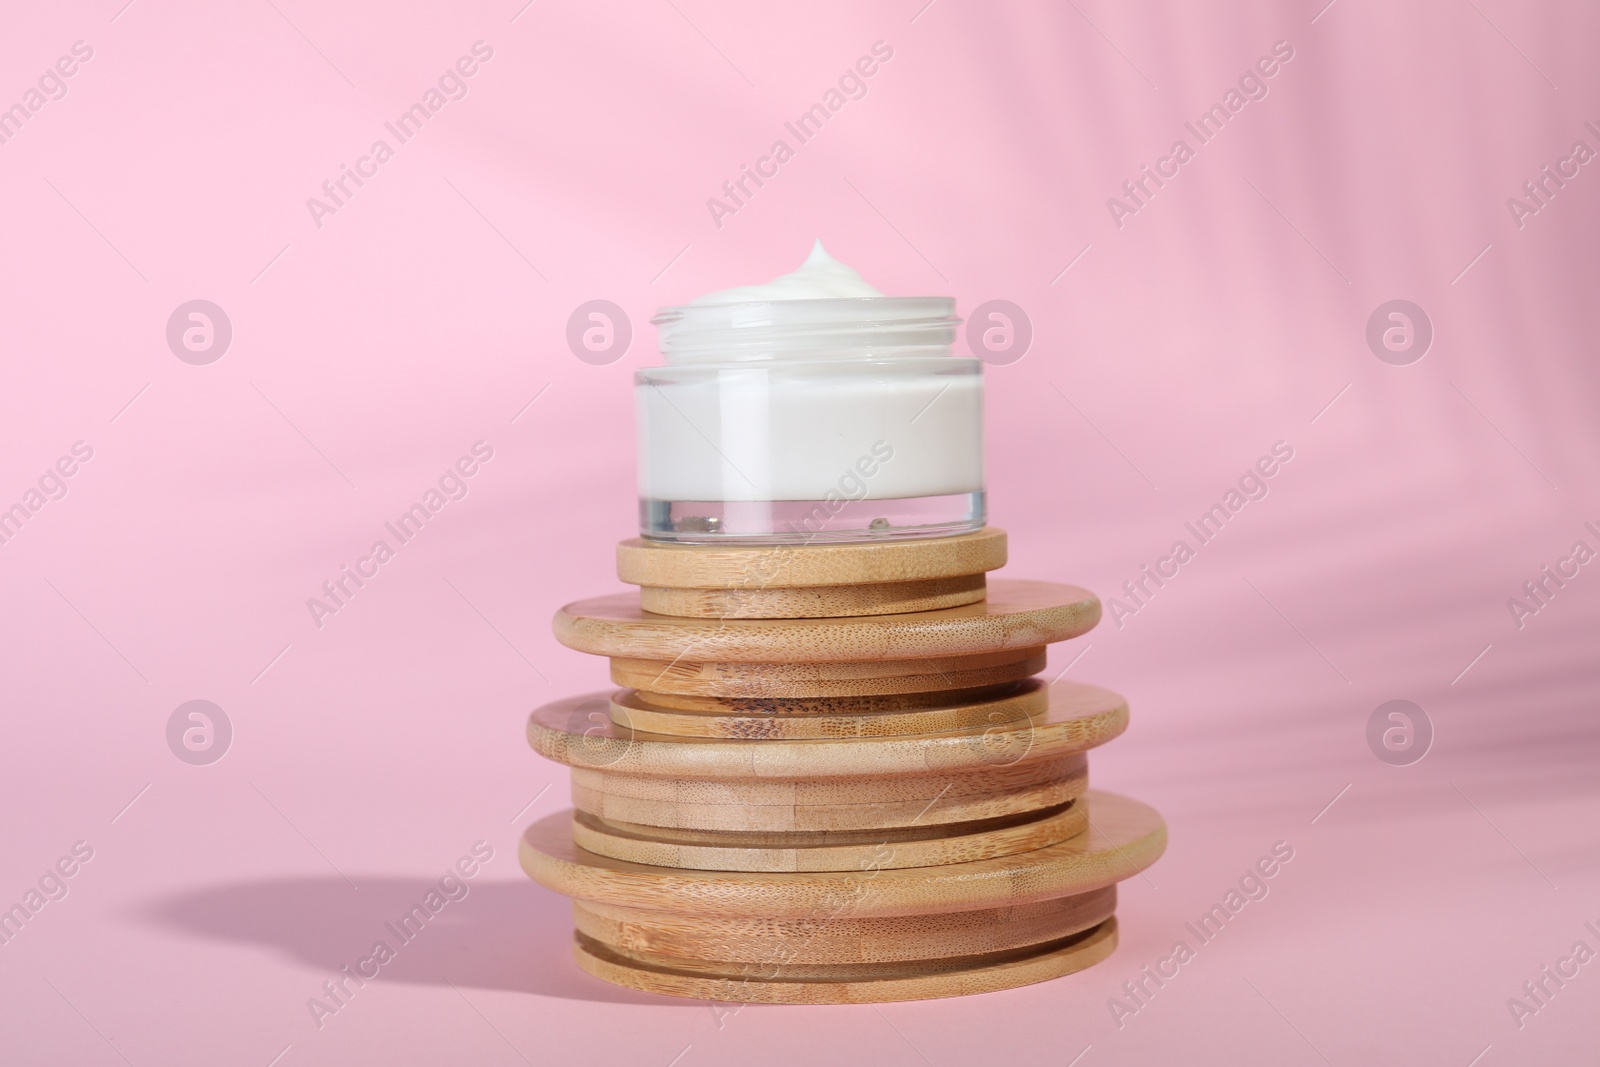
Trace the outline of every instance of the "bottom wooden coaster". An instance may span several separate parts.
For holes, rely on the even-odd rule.
[[[742,964],[761,965],[767,978],[794,977],[787,970],[799,965],[920,961],[971,956],[1037,946],[1079,933],[1103,922],[1114,914],[1117,894],[1115,885],[1088,892],[998,908],[874,918],[853,918],[847,914],[788,919],[728,917],[709,909],[693,916],[573,901],[573,914],[578,931],[635,960],[674,957],[679,960],[717,961],[725,971]],[[771,967],[781,962],[786,974],[775,974]]]
[[[871,1003],[940,998],[996,991],[1036,983],[1084,969],[1107,958],[1116,947],[1116,919],[1110,918],[1089,930],[1044,944],[1005,952],[916,963],[841,966],[832,976],[816,967],[817,977],[763,979],[759,973],[715,975],[633,959],[581,933],[576,935],[575,954],[579,966],[597,978],[629,988],[672,996],[730,1002],[814,1004]]]

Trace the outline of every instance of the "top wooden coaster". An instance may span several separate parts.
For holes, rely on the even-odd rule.
[[[967,605],[985,599],[986,575],[976,574],[946,578],[896,582],[779,588],[696,589],[642,586],[639,591],[641,609],[656,614],[708,618],[820,618],[907,613]]]
[[[1006,536],[1003,530],[992,528],[950,537],[858,543],[793,545],[686,545],[631,539],[617,546],[618,578],[627,584],[678,589],[764,589],[922,581],[979,574],[1002,567],[1006,561]]]

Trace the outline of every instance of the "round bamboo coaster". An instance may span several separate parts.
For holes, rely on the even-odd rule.
[[[879,963],[974,955],[1034,945],[1088,929],[1113,916],[1117,887],[1111,885],[1088,893],[999,908],[868,919],[822,915],[799,919],[757,919],[706,914],[688,915],[663,913],[574,901],[574,914],[578,931],[624,952],[645,952],[681,958],[773,965],[782,961],[799,964]]]
[[[579,847],[602,856],[653,866],[726,871],[833,871],[922,867],[1009,855],[1051,845],[1082,832],[1088,826],[1084,813],[1070,803],[1041,813],[956,826],[916,826],[900,836],[884,831],[779,834],[676,830],[635,824],[609,822],[580,811],[574,813],[573,838]]]
[[[857,663],[751,663],[701,662],[689,660],[653,661],[612,658],[609,675],[617,685],[650,693],[722,697],[816,698],[874,696],[901,693],[924,693],[990,686],[1023,680],[1043,670],[1047,661],[1043,648],[919,660],[888,660]]]
[[[602,768],[572,768],[572,784],[610,796],[700,804],[776,804],[829,805],[874,804],[973,796],[1025,786],[1044,785],[1084,774],[1087,760],[1082,751],[1069,751],[992,766],[980,761],[934,772],[921,768],[921,773],[883,773],[776,776],[756,774],[711,775],[703,774],[697,777],[679,778]]]
[[[1034,942],[992,952],[961,955],[940,951],[930,958],[832,963],[802,963],[790,959],[790,946],[780,946],[778,958],[743,963],[672,955],[601,941],[578,930],[578,940],[587,940],[631,962],[649,967],[715,978],[747,978],[764,982],[783,981],[808,981],[842,982],[930,976],[946,970],[965,970],[977,963],[1032,954],[1048,946],[1058,945],[1073,934],[1052,933]]]
[[[913,735],[751,741],[740,739],[660,734],[631,729],[616,719],[633,716],[625,694],[579,696],[537,708],[527,719],[529,744],[544,757],[581,769],[604,771],[610,778],[637,777],[644,781],[684,779],[736,784],[772,780],[804,780],[809,788],[830,789],[834,780],[871,776],[883,784],[904,777],[937,777],[1048,762],[1104,744],[1125,730],[1129,717],[1126,700],[1111,690],[1074,681],[1030,688],[1023,712],[1044,704],[1042,711],[1016,719],[1015,697],[970,707],[972,724],[963,730]],[[998,707],[991,722],[983,708]]]
[[[978,574],[1004,567],[1006,560],[1006,535],[1002,530],[992,528],[950,537],[857,543],[796,545],[684,545],[631,539],[617,546],[617,573],[620,580],[632,585],[687,589],[789,588],[857,585],[928,580]]]
[[[1043,713],[1048,704],[1045,684],[1031,679],[996,696],[994,690],[981,690],[979,699],[956,699],[938,706],[924,701],[918,706],[902,709],[851,713],[823,711],[825,705],[801,712],[799,700],[769,711],[731,712],[723,710],[686,710],[663,705],[659,698],[630,690],[612,695],[609,717],[618,725],[635,730],[676,736],[735,739],[800,740],[884,738],[988,728],[1004,724],[1023,723]]]
[[[889,829],[914,825],[959,823],[1031,812],[1055,806],[1083,795],[1086,779],[1072,778],[1050,783],[973,796],[911,801],[832,805],[771,805],[671,802],[607,794],[574,785],[572,792],[573,803],[581,810],[609,820],[695,830],[787,832]]]
[[[1022,681],[966,689],[843,697],[800,698],[767,696],[755,697],[721,697],[665,693],[658,691],[638,694],[651,705],[672,710],[730,715],[759,716],[857,715],[878,712],[933,708],[958,703],[975,703],[1011,695],[1034,682]]]
[[[758,965],[748,974],[707,974],[631,959],[581,933],[576,935],[575,956],[580,967],[595,977],[627,988],[687,998],[745,1003],[833,1004],[894,1002],[977,994],[1032,984],[1081,970],[1107,958],[1116,947],[1116,921],[1113,917],[1087,931],[1045,945],[987,955],[930,961],[919,968],[910,964],[882,965],[875,969],[857,965],[829,976],[793,979],[762,977],[774,968]]]
[[[577,847],[572,841],[570,812],[557,812],[529,826],[518,849],[522,868],[535,880],[558,893],[587,902],[678,914],[712,914],[773,919],[813,917],[819,908],[845,917],[868,918],[1004,907],[1089,892],[1131,877],[1154,862],[1165,848],[1166,828],[1157,812],[1136,800],[1092,790],[1085,799],[1089,831],[1056,844],[1021,854],[932,867],[845,872],[710,872],[650,866],[600,856]]]
[[[775,587],[720,589],[687,589],[646,586],[640,588],[640,607],[646,612],[683,617],[741,619],[820,618],[910,613],[968,605],[985,599],[986,580],[982,573],[915,581],[791,588]]]
[[[567,605],[554,618],[554,632],[560,642],[581,652],[618,658],[669,662],[688,655],[701,662],[799,664],[858,662],[956,656],[1032,648],[1082,635],[1099,621],[1102,606],[1092,593],[1078,587],[1046,582],[998,580],[990,583],[986,600],[964,606],[910,614],[817,619],[704,619],[656,615],[641,610],[637,593],[594,598]]]

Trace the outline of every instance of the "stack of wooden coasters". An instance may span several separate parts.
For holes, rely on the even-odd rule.
[[[1095,686],[1038,680],[1048,644],[1081,636],[1100,620],[1100,602],[1084,589],[1051,583],[986,579],[1005,562],[1006,534],[990,529],[952,537],[842,544],[723,546],[627,541],[618,547],[618,576],[641,592],[571,603],[554,620],[558,639],[577,650],[609,657],[618,692],[557,702],[531,714],[527,735],[538,753],[571,766],[574,811],[560,812],[527,828],[520,862],[533,879],[574,899],[577,961],[590,973],[619,985],[671,995],[743,1002],[802,1003],[876,1002],[968,994],[1027,984],[1079,970],[1108,956],[1116,944],[1115,885],[1155,862],[1166,842],[1158,813],[1134,800],[1087,789],[1086,752],[1123,732],[1129,715],[1123,698]]]

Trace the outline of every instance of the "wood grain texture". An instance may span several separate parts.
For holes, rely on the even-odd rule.
[[[1044,645],[1030,648],[1010,649],[947,656],[859,661],[780,662],[702,662],[690,651],[673,661],[638,660],[616,657],[611,663],[629,665],[629,669],[642,671],[659,662],[658,674],[678,669],[703,673],[713,673],[719,677],[749,681],[850,680],[933,674],[1013,665],[1045,654]]]
[[[787,959],[787,951],[782,959],[740,963],[670,955],[592,940],[616,955],[645,967],[718,978],[755,978],[765,982],[790,981],[850,982],[926,976],[946,970],[969,968],[974,965],[1029,954],[1047,945],[1058,945],[1071,934],[1056,934],[1015,948],[960,956],[942,952],[931,958],[827,963],[803,963]],[[579,937],[588,936],[580,930]]]
[[[983,573],[917,581],[787,588],[689,589],[646,586],[640,588],[640,606],[645,612],[684,617],[745,619],[824,618],[908,613],[962,606],[984,600],[987,588]]]
[[[570,793],[578,810],[612,821],[684,829],[740,831],[853,830],[959,823],[1038,811],[1081,796],[1087,788],[1087,766],[1082,753],[1052,761],[987,769],[977,773],[806,780],[783,779],[742,783],[604,775],[596,771],[575,768]]]
[[[893,660],[840,664],[707,663],[683,659],[672,661],[649,661],[612,658],[609,676],[620,686],[650,693],[745,698],[844,698],[906,693],[928,693],[990,686],[1023,680],[1045,669],[1047,657],[1041,648],[924,660]]]
[[[676,996],[763,1003],[864,1003],[958,995],[1012,987],[1079,970],[1106,957],[1116,944],[1116,884],[1154,863],[1166,846],[1166,825],[1148,805],[1088,788],[1086,752],[1126,729],[1128,706],[1116,693],[1077,682],[1040,682],[1047,644],[1085,634],[1102,616],[1099,600],[1078,586],[987,578],[1006,559],[1005,534],[988,530],[959,537],[822,545],[681,545],[633,541],[617,546],[618,574],[638,592],[569,603],[553,620],[557,638],[572,649],[610,658],[611,677],[628,691],[577,697],[540,707],[528,719],[528,740],[539,753],[571,767],[575,811],[557,813],[526,828],[518,858],[530,877],[573,899],[579,966],[612,983]]]
[[[572,784],[612,796],[687,803],[836,805],[869,804],[975,796],[1021,787],[1048,784],[1087,773],[1085,753],[1068,751],[1042,759],[1019,760],[993,766],[978,762],[933,772],[814,776],[760,776],[752,775],[679,778],[614,771],[609,768],[573,768]]]
[[[578,848],[572,841],[570,812],[557,812],[529,826],[518,850],[524,872],[551,890],[587,902],[682,914],[710,913],[757,918],[807,918],[821,911],[842,917],[867,918],[1003,907],[1086,893],[1131,877],[1154,862],[1165,848],[1166,829],[1159,815],[1145,804],[1113,794],[1091,791],[1084,799],[1090,830],[1060,843],[1021,854],[932,867],[846,872],[709,872],[656,867],[608,858]]]
[[[849,715],[941,707],[956,703],[975,703],[1010,695],[1038,682],[1022,681],[965,689],[842,697],[723,697],[677,694],[658,692],[640,693],[650,704],[668,709],[716,714],[776,716]]]
[[[828,979],[768,979],[762,976],[771,968],[759,967],[750,974],[725,977],[688,972],[633,960],[582,934],[576,935],[575,956],[580,967],[594,976],[617,985],[677,997],[745,1003],[839,1004],[882,1003],[976,994],[1027,985],[1081,970],[1108,957],[1116,946],[1116,921],[1113,917],[1087,931],[1057,942],[1012,952],[928,962],[926,973],[908,973],[907,966],[891,971],[888,964],[878,973]]]
[[[637,592],[578,601],[561,608],[554,620],[554,633],[563,644],[582,652],[616,658],[670,661],[685,656],[704,662],[797,664],[842,663],[957,656],[1032,648],[1082,635],[1099,621],[1102,606],[1092,593],[1078,587],[1054,583],[996,579],[989,583],[987,600],[965,606],[909,614],[820,619],[697,619],[649,614],[641,609]]]
[[[647,952],[683,958],[772,965],[783,962],[806,964],[866,963],[923,960],[988,953],[1032,945],[1088,929],[1113,916],[1117,887],[1109,886],[1088,893],[999,908],[868,919],[823,916],[795,919],[743,918],[706,913],[694,915],[672,914],[575,901],[574,914],[578,931],[625,952]]]
[[[1039,685],[1024,695],[1038,699],[1020,704],[1024,712],[1044,703],[1044,711],[1018,718],[1016,697],[989,702],[1003,710],[987,716],[984,704],[962,708],[970,724],[965,729],[932,734],[780,740],[748,740],[659,734],[633,729],[617,721],[619,714],[632,718],[631,706],[597,693],[543,705],[530,714],[527,724],[528,743],[543,756],[573,767],[600,770],[612,777],[703,779],[734,783],[773,779],[806,779],[819,783],[859,777],[950,775],[1046,762],[1102,745],[1125,730],[1129,713],[1125,699],[1108,689],[1065,680],[1047,688]]]
[[[1006,561],[1006,536],[1003,530],[992,528],[958,536],[843,544],[777,545],[684,545],[631,539],[617,546],[617,573],[620,580],[632,585],[700,589],[787,588],[903,582],[979,574],[1003,567]]]
[[[828,831],[894,828],[913,825],[959,823],[1037,811],[1077,798],[1085,793],[1086,776],[1075,775],[1038,784],[939,798],[859,803],[783,803],[765,804],[667,800],[608,794],[575,783],[572,787],[572,801],[581,810],[609,820],[675,828],[738,831]]]
[[[577,846],[602,856],[647,865],[719,871],[858,871],[874,865],[880,869],[922,867],[1009,855],[1051,845],[1082,832],[1088,826],[1084,812],[1070,803],[1035,817],[1000,819],[952,827],[913,827],[917,834],[898,841],[885,831],[787,834],[665,830],[639,824],[611,823],[580,811],[574,813],[573,838]]]
[[[923,700],[913,707],[848,713],[833,710],[846,702],[827,705],[818,702],[807,708],[801,701],[745,702],[755,707],[732,712],[726,704],[689,710],[667,706],[659,700],[630,689],[611,696],[610,715],[613,722],[627,729],[684,737],[783,740],[873,739],[989,728],[1002,724],[1021,723],[1043,714],[1049,703],[1044,683],[1030,679],[1007,691],[981,690],[979,699],[954,699],[938,704]]]

